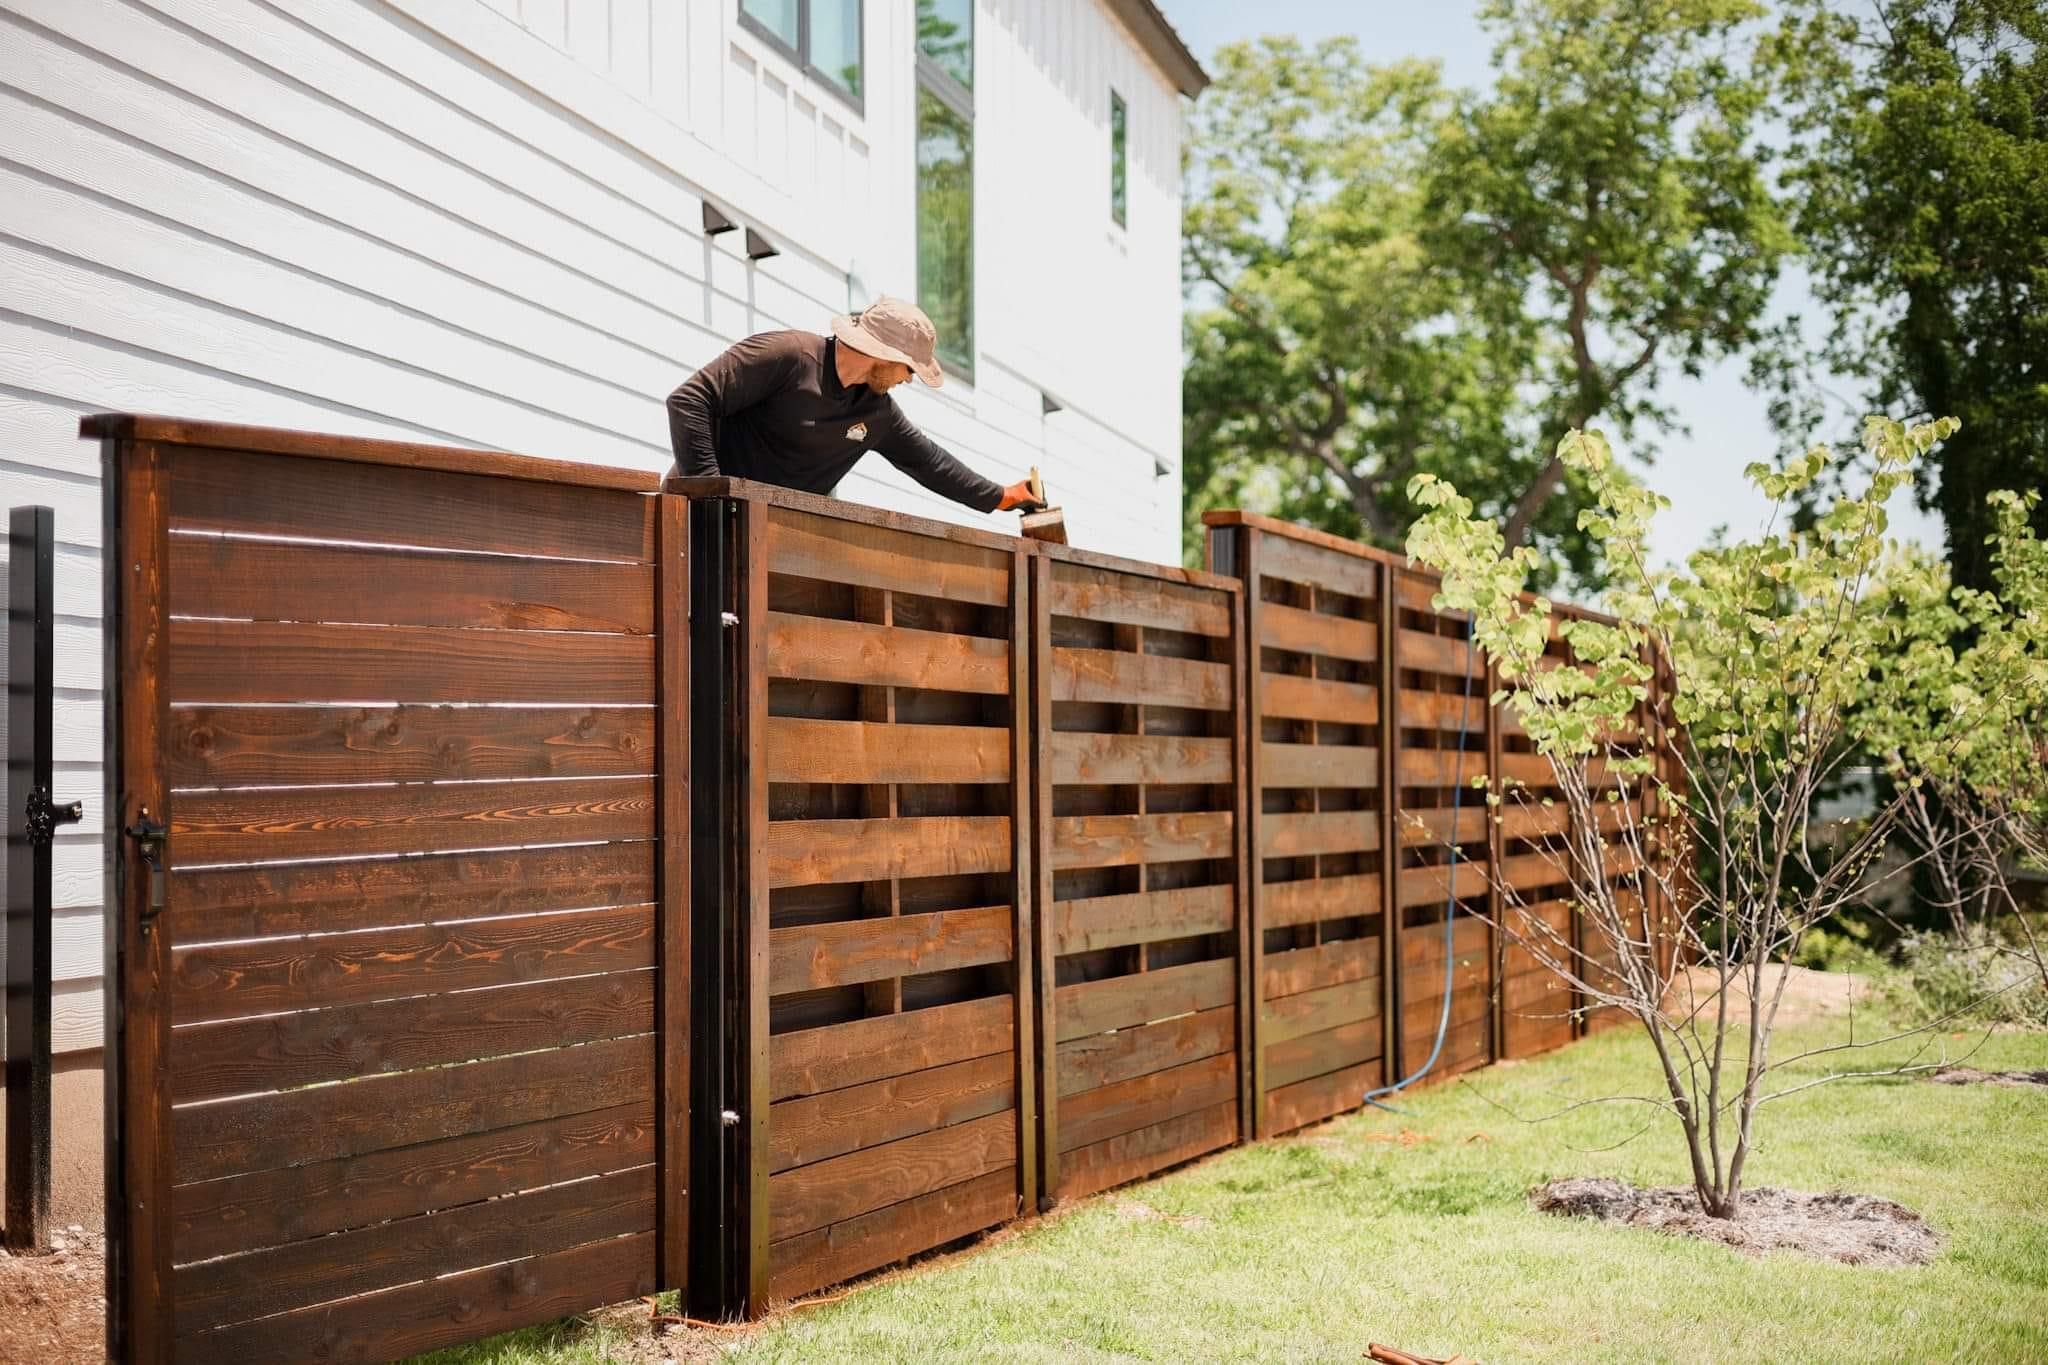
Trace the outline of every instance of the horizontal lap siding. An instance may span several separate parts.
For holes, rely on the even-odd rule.
[[[1358,1106],[1385,1075],[1384,868],[1388,863],[1382,808],[1382,565],[1329,548],[1246,529],[1239,544],[1248,561],[1258,745],[1254,761],[1260,921],[1258,1057],[1262,1133],[1283,1133]]]
[[[764,763],[769,805],[757,905],[765,905],[769,1038],[759,1040],[769,1102],[753,1216],[767,1220],[766,1296],[791,1297],[1017,1216],[1032,1116],[1020,1080],[1016,789],[1022,779],[1016,690],[1026,650],[1012,596],[1024,590],[1011,553],[878,519],[843,520],[771,506],[762,517],[767,609],[758,623],[766,674],[765,732],[753,742]]]
[[[1236,599],[1220,588],[1056,557],[1035,564],[1039,694],[1040,807],[1049,813],[1042,835],[1038,890],[1042,928],[1044,1151],[1049,1194],[1070,1199],[1138,1178],[1236,1141],[1240,1137],[1241,971],[1236,773],[1239,765]]]
[[[381,466],[170,448],[166,772],[171,794],[167,901],[172,1295],[181,1356],[297,1360],[319,1351],[402,1354],[629,1297],[654,1288],[657,897],[651,498]],[[408,642],[428,631],[459,638],[496,668],[468,674]],[[284,643],[322,632],[324,668],[276,668]],[[348,501],[295,519],[287,509],[321,484]],[[504,556],[534,546],[631,556],[614,561]],[[552,660],[562,663],[560,694],[526,705]],[[228,463],[248,477],[240,500],[218,484]],[[253,538],[309,532],[337,539],[316,545]]]
[[[685,181],[568,119],[549,101],[380,7],[321,2],[284,11],[169,0],[5,0],[0,18],[0,270],[10,282],[0,326],[0,474],[13,502],[47,502],[59,513],[59,788],[96,793],[101,752],[98,449],[76,436],[81,414],[119,409],[506,448],[657,470],[669,462],[660,399],[688,370],[743,333],[770,326],[811,324],[844,305],[844,280],[805,270],[802,287],[749,288],[749,268],[730,239],[709,252],[691,229],[698,195]],[[98,1047],[101,874],[96,823],[58,836],[58,1052]],[[306,561],[303,586],[330,584],[337,565]],[[521,734],[500,751],[548,757]],[[268,783],[254,755],[240,778]],[[588,618],[588,600],[562,608]]]

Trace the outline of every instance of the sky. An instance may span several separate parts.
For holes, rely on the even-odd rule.
[[[1708,370],[1696,379],[1668,375],[1659,393],[1685,427],[1658,440],[1655,463],[1643,471],[1650,484],[1674,503],[1658,520],[1655,548],[1660,558],[1679,562],[1722,525],[1738,536],[1758,528],[1768,505],[1741,473],[1751,460],[1772,459],[1778,443],[1768,419],[1766,395],[1748,388],[1743,360],[1734,360]],[[1306,42],[1346,33],[1357,37],[1370,60],[1418,56],[1438,59],[1451,86],[1480,86],[1491,82],[1491,42],[1476,20],[1474,0],[1161,0],[1161,8],[1197,58],[1205,61],[1224,43],[1271,33],[1293,33]],[[1940,519],[1919,509],[1905,490],[1889,505],[1891,534],[1940,549],[1942,535]],[[1823,311],[1795,277],[1780,283],[1775,309],[1802,314],[1810,328]]]

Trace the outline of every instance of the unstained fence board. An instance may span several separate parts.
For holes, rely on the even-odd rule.
[[[1240,1138],[1241,899],[1235,777],[1240,761],[1242,703],[1236,691],[1238,601],[1227,580],[1049,548],[1036,565],[1036,634],[1044,685],[1036,718],[1043,828],[1037,890],[1042,918],[1040,985],[1051,1001],[1043,1120],[1048,1194],[1071,1199],[1153,1173]]]

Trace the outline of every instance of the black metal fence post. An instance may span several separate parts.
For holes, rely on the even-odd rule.
[[[52,842],[56,826],[81,819],[81,803],[53,803],[54,513],[48,506],[12,508],[9,531],[8,738],[6,804],[7,882],[5,926],[5,1242],[14,1251],[48,1250],[51,1188],[52,944]]]

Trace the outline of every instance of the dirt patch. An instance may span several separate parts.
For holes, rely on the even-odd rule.
[[[48,1362],[104,1359],[105,1282],[103,1237],[74,1226],[52,1236],[53,1252],[44,1256],[15,1256],[0,1249],[0,1321],[7,1329],[0,1333],[0,1362],[44,1365]]]
[[[1960,1085],[1982,1084],[2003,1087],[2048,1087],[2048,1069],[2029,1071],[2005,1071],[1989,1072],[1967,1067],[1951,1066],[1941,1068],[1931,1073],[1930,1079],[1939,1084]]]
[[[1775,1250],[1788,1250],[1852,1265],[1886,1267],[1925,1264],[1940,1249],[1941,1237],[1918,1215],[1891,1200],[1842,1192],[1816,1194],[1761,1188],[1744,1192],[1738,1219],[1722,1219],[1705,1216],[1691,1187],[1638,1188],[1612,1178],[1579,1178],[1551,1182],[1531,1192],[1531,1203],[1539,1210],[1565,1216],[1587,1217],[1717,1242],[1756,1258]]]
[[[1773,963],[1765,967],[1762,988],[1766,1007],[1778,989],[1780,972],[1785,973],[1784,986],[1775,1021],[1780,1024],[1809,1022],[1843,1015],[1870,1002],[1876,988],[1869,979],[1848,972],[1827,972]],[[1718,973],[1711,967],[1693,967],[1678,972],[1665,1003],[1665,1014],[1680,1018],[1697,1011],[1710,1018],[1719,984]],[[1730,981],[1730,1009],[1746,1018],[1749,1005],[1747,980],[1739,978]]]

